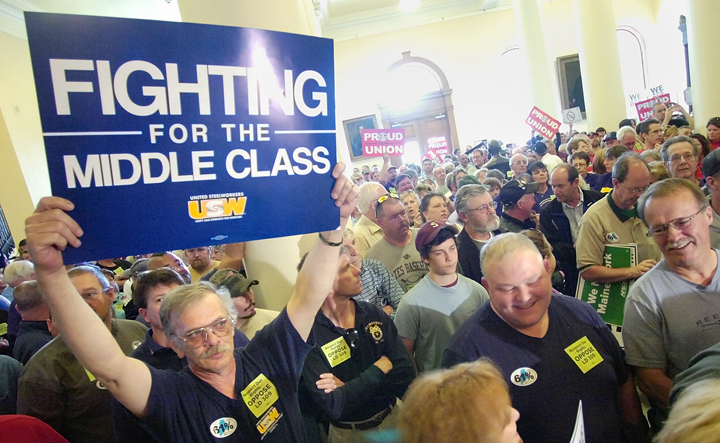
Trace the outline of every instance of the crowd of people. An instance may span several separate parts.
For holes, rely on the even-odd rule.
[[[559,134],[554,141],[535,137],[520,147],[494,140],[415,164],[396,164],[387,156],[377,168],[363,167],[345,175],[342,162],[332,171],[336,181],[330,197],[340,209],[340,229],[317,234],[313,248],[300,261],[294,292],[282,312],[256,308],[252,286],[260,284],[243,270],[244,244],[196,248],[92,263],[64,264],[60,250],[80,245],[83,229],[67,214],[73,203],[57,197],[44,198],[26,224],[27,239],[18,244],[18,258],[4,269],[0,314],[8,318],[0,355],[0,414],[17,414],[5,426],[19,426],[18,417],[43,421],[44,441],[279,441],[344,442],[377,441],[428,442],[459,441],[535,442],[568,441],[609,442],[690,441],[688,435],[716,432],[718,410],[704,390],[716,390],[720,369],[720,250],[720,118],[708,121],[707,137],[695,132],[692,117],[678,105],[655,104],[653,118],[639,123],[623,119],[617,131]],[[625,282],[627,290],[620,343],[594,306],[576,297],[585,284],[601,299],[610,285]],[[627,266],[609,265],[607,247],[632,245],[634,253]],[[645,416],[638,391],[648,398],[650,410]],[[693,412],[700,408],[711,420],[694,420]]]

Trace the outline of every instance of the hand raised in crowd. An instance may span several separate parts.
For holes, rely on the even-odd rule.
[[[343,174],[346,165],[342,162],[338,162],[333,170],[332,174],[336,181],[331,194],[332,197],[335,201],[336,206],[340,208],[340,215],[343,220],[349,218],[357,205],[359,198],[359,190],[357,186]]]
[[[27,244],[37,273],[52,273],[63,269],[64,264],[61,253],[69,246],[79,247],[81,243],[80,238],[83,234],[82,228],[66,213],[74,209],[74,204],[66,199],[58,197],[45,197],[40,200],[33,215],[26,220],[26,226]]]

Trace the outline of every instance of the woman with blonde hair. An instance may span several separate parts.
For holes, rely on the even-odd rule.
[[[407,214],[412,227],[420,228],[423,224],[422,216],[419,209],[419,203],[420,199],[416,193],[412,191],[405,191],[400,195],[400,199],[406,210]]]
[[[680,396],[678,400],[673,406],[661,432],[654,438],[654,443],[703,443],[716,442],[720,440],[720,403],[718,399],[720,395],[720,379],[714,378],[700,381],[687,388]]]
[[[400,443],[523,443],[517,432],[516,423],[519,418],[519,412],[512,407],[508,387],[500,372],[489,359],[482,358],[476,361],[457,365],[452,368],[429,372],[419,377],[410,387],[404,399],[403,406],[399,419]]]

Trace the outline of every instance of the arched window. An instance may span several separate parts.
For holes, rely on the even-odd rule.
[[[441,157],[459,147],[457,132],[451,97],[451,92],[445,75],[437,65],[428,59],[413,56],[408,52],[404,52],[401,59],[394,63],[387,69],[382,88],[384,101],[378,105],[381,111],[381,117],[385,128],[404,128],[406,133],[405,154],[401,157],[404,163],[419,163],[424,155],[428,155]]]

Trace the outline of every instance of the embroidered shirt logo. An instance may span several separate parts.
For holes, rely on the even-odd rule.
[[[619,242],[619,237],[616,233],[612,232],[608,232],[605,237],[607,242],[611,243],[615,243]]]
[[[371,335],[376,342],[383,342],[383,332],[381,327],[383,323],[376,321],[374,321],[369,323],[366,327],[366,329]]]
[[[511,375],[510,378],[512,383],[517,386],[528,386],[533,384],[537,380],[538,376],[537,372],[533,369],[528,367],[517,368]]]
[[[210,431],[213,436],[217,438],[224,438],[234,433],[237,428],[237,423],[235,419],[230,417],[225,417],[215,420],[210,426]]]

